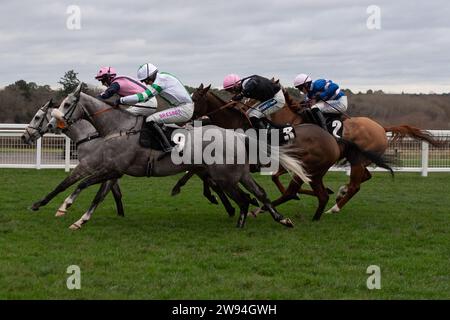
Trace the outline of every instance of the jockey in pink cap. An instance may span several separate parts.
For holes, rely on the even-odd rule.
[[[261,119],[281,109],[285,103],[285,99],[283,94],[281,85],[268,79],[258,75],[254,75],[241,79],[237,74],[229,74],[224,78],[223,85],[224,90],[235,94],[231,99],[235,101],[241,101],[244,97],[254,99],[259,101],[248,113],[249,118],[254,128],[259,129],[267,129],[269,123]]]
[[[108,99],[116,94],[121,97],[122,97],[138,93],[146,89],[145,85],[132,77],[117,75],[116,70],[112,67],[101,67],[94,79],[100,80],[103,85],[107,86],[106,90],[100,94],[97,98],[102,99]],[[138,115],[143,115],[147,116],[154,113],[156,111],[157,105],[156,99],[152,99],[144,103],[138,105],[140,106],[133,106],[127,109],[128,112]]]

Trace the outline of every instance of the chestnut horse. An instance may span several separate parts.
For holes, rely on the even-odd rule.
[[[405,137],[409,137],[417,140],[426,141],[434,146],[438,146],[439,142],[435,140],[429,132],[413,127],[406,125],[400,125],[392,127],[384,127],[372,119],[365,117],[354,117],[344,116],[342,120],[343,122],[343,131],[342,135],[344,139],[352,142],[359,146],[363,150],[370,151],[379,155],[383,155],[388,146],[387,132],[392,133],[393,140],[400,140]],[[372,162],[367,160],[361,163],[351,164],[350,179],[348,184],[341,186],[337,195],[336,204],[327,212],[336,213],[340,211],[343,207],[360,189],[361,184],[371,178],[371,174],[366,167]],[[306,123],[307,121],[302,112],[306,107],[304,104],[295,102],[289,95],[287,91],[283,90],[287,106],[270,116],[270,120],[277,124],[289,123],[294,124]],[[282,194],[285,190],[278,177],[286,172],[280,171],[272,177],[275,182]]]

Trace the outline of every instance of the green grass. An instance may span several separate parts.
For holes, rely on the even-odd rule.
[[[209,204],[201,195],[201,183],[195,177],[177,197],[170,197],[169,192],[178,177],[146,179],[125,177],[121,180],[126,214],[126,218],[116,217],[114,204],[110,194],[83,230],[75,232],[68,229],[69,225],[80,217],[93,197],[97,187],[83,193],[65,217],[55,219],[54,214],[67,192],[34,214],[26,209],[51,189],[66,175],[62,170],[29,170],[1,169],[0,218],[0,299],[282,299],[450,299],[450,174],[431,173],[426,179],[417,174],[397,174],[393,181],[386,173],[375,173],[373,179],[364,185],[360,193],[338,215],[324,215],[319,223],[311,221],[316,204],[315,198],[308,197],[280,206],[279,211],[292,219],[296,225],[294,229],[288,229],[274,222],[267,213],[255,218],[249,217],[244,230],[235,229],[236,217],[229,219],[222,207]],[[66,284],[68,265],[78,265],[81,269],[81,290],[67,290]],[[367,290],[368,265],[378,265],[381,269],[381,290]],[[334,190],[347,179],[344,173],[330,173],[325,183]],[[268,191],[273,199],[278,195],[269,178],[258,176],[258,180]]]

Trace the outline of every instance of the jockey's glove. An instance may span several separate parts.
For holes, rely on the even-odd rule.
[[[114,106],[117,107],[122,104],[121,102],[121,98],[117,98],[114,103]]]
[[[243,99],[244,97],[245,96],[241,93],[239,94],[238,94],[232,97],[232,100],[235,101],[239,101]]]

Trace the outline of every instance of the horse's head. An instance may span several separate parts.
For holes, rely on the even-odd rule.
[[[201,83],[201,85],[194,91],[192,95],[192,99],[194,103],[194,119],[200,117],[204,115],[208,112],[207,95],[208,92],[211,87],[211,85],[204,87],[203,83]]]
[[[53,118],[55,118],[58,124],[58,127],[62,129],[66,128],[85,116],[85,111],[79,102],[80,100],[82,85],[82,83],[80,83],[75,90],[66,97],[61,103],[58,109],[54,109],[51,114]],[[55,122],[53,119],[49,124],[49,130],[54,126]]]
[[[24,133],[21,137],[22,141],[26,144],[30,145],[47,132],[47,125],[51,118],[51,110],[53,106],[52,98],[40,108],[36,113],[26,128]]]

